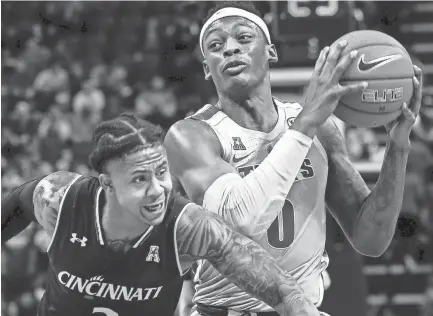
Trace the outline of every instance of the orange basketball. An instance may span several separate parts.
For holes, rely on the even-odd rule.
[[[384,125],[396,119],[401,113],[401,107],[404,100],[409,104],[413,93],[413,80],[414,72],[411,59],[407,51],[397,40],[386,34],[377,31],[363,30],[349,33],[341,37],[332,44],[332,46],[345,39],[348,43],[341,56],[348,54],[355,48],[358,52],[358,56],[345,73],[340,81],[341,85],[358,82],[367,81],[369,86],[361,92],[351,92],[342,97],[334,113],[338,118],[351,125],[362,127],[376,127]]]

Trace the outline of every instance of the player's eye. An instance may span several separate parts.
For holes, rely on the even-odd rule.
[[[146,181],[146,177],[143,175],[139,175],[141,176],[134,177],[132,181],[135,183],[142,183]]]
[[[222,43],[218,42],[214,41],[215,42],[211,42],[208,47],[210,49],[217,49],[220,45]]]
[[[240,40],[248,40],[252,38],[252,36],[250,34],[244,33],[242,34],[237,38]]]
[[[162,176],[166,173],[167,169],[166,168],[161,168],[157,173],[156,172],[157,176],[161,177]]]

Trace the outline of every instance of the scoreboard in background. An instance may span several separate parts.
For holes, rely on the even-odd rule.
[[[286,1],[271,1],[272,19],[271,26],[273,39],[276,45],[279,56],[279,61],[275,67],[282,67],[297,66],[304,67],[313,66],[322,48],[331,43],[341,36],[356,29],[357,22],[354,16],[353,3],[345,1],[343,2],[337,1],[296,1],[290,0]]]

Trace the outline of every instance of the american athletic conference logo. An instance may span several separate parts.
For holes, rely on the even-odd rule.
[[[287,124],[289,128],[292,126],[296,118],[297,117],[291,117],[287,119]]]

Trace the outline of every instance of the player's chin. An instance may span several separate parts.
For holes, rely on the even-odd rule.
[[[164,202],[164,204],[159,208],[155,210],[153,208],[152,210],[146,207],[141,207],[140,210],[140,214],[143,220],[144,221],[148,224],[154,226],[161,224],[163,220],[166,213],[167,207],[166,202]]]
[[[249,86],[249,84],[253,78],[252,77],[251,75],[246,72],[243,72],[233,76],[224,76],[222,79],[224,83],[224,85],[233,89],[236,89]]]

